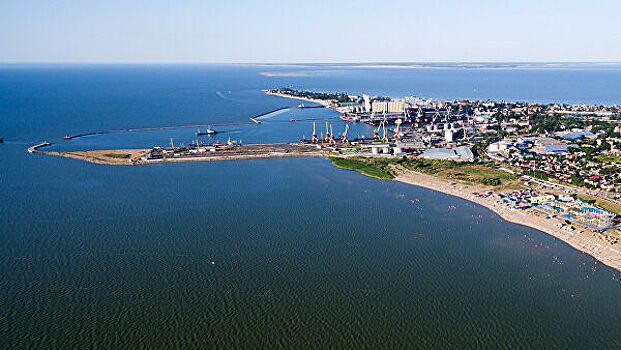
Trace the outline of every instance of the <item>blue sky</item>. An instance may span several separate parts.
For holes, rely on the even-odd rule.
[[[617,25],[621,7],[621,1],[596,0],[588,1],[566,0],[394,1],[330,1],[318,0],[296,1],[198,1],[128,0],[124,1],[52,0],[0,0],[0,62],[243,62],[398,62],[504,61],[621,61],[621,26]]]

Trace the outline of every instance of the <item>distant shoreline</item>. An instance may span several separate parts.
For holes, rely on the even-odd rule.
[[[269,90],[263,90],[267,95],[276,96],[285,98],[294,99],[315,103],[322,105],[327,108],[334,109],[329,101],[323,100],[312,99],[303,97],[294,96],[286,94],[273,92]]]

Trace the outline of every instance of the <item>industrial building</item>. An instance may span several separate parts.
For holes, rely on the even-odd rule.
[[[371,106],[373,112],[378,113],[400,113],[404,112],[405,108],[405,102],[385,101],[374,101]]]
[[[444,160],[463,161],[467,161],[471,162],[474,161],[474,155],[470,148],[465,146],[462,146],[450,149],[446,148],[430,148],[425,150],[422,154],[423,158],[429,159]]]

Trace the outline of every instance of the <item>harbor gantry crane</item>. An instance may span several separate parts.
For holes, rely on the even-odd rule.
[[[347,139],[347,135],[349,126],[349,124],[346,124],[345,130],[341,136],[341,140],[345,143],[349,143]]]
[[[329,140],[331,136],[329,132],[328,126],[328,122],[326,120],[325,124],[326,128],[326,132],[324,140],[324,142],[329,142]]]
[[[400,138],[400,134],[399,136],[400,131],[400,127],[402,123],[402,121],[401,119],[397,119],[395,122],[396,127],[395,128],[393,132],[393,138],[396,139]]]
[[[437,118],[441,117],[439,113],[440,112],[437,112],[433,115],[431,123],[432,126],[436,124],[435,123],[437,119]]]
[[[336,140],[335,142],[332,126],[332,124],[330,124],[330,143],[336,143]]]
[[[418,106],[418,109],[415,121],[416,123],[415,127],[419,127],[420,125],[423,121],[424,114],[422,110],[421,106]]]
[[[379,137],[379,132],[383,124],[383,121],[381,121],[377,128],[373,130],[373,132],[374,138],[378,139]]]
[[[319,141],[318,140],[316,132],[316,126],[315,122],[313,122],[313,126],[312,141],[313,142],[315,143]]]
[[[383,133],[382,140],[384,142],[389,142],[387,131],[386,124],[382,124],[383,129]]]

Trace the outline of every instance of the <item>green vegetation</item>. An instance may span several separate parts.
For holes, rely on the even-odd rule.
[[[395,176],[391,174],[388,169],[389,160],[367,158],[363,157],[352,157],[344,158],[331,156],[326,159],[331,161],[334,166],[345,169],[358,171],[364,175],[381,179],[391,179]]]
[[[430,160],[415,158],[417,159],[401,159],[396,163],[407,169],[451,180],[456,180],[464,183],[491,186],[504,186],[513,184],[518,178],[518,176],[496,168],[492,163],[486,164],[448,161],[440,160]]]
[[[571,184],[578,187],[588,187],[584,180],[581,176],[576,175],[572,175],[570,181]]]
[[[549,132],[565,130],[570,130],[573,128],[580,128],[584,127],[584,122],[580,118],[576,118],[571,116],[565,116],[542,114],[537,113],[531,117],[531,124],[536,131],[541,132],[547,131]]]
[[[619,164],[621,164],[621,156],[617,155],[614,155],[608,154],[606,155],[599,155],[595,157],[597,159],[603,162],[613,162]]]
[[[457,181],[468,184],[489,186],[496,187],[500,186],[514,188],[521,188],[515,185],[519,182],[519,177],[515,175],[496,168],[492,163],[487,164],[460,162],[437,160],[431,160],[416,158],[382,159],[361,157],[350,157],[344,158],[331,156],[327,159],[331,161],[334,165],[341,168],[358,171],[365,175],[382,179],[391,179],[396,176],[390,171],[390,165],[397,165],[409,170],[431,175],[453,181]]]
[[[289,95],[293,96],[306,98],[310,99],[325,100],[335,100],[341,103],[346,102],[350,102],[350,99],[348,95],[344,93],[339,93],[339,94],[319,92],[304,91],[300,91],[292,89],[286,88],[282,88],[284,89],[279,89],[280,92]]]
[[[524,170],[523,173],[525,175],[533,177],[542,180],[546,180],[546,182],[549,178],[548,174],[546,172],[538,170]]]
[[[400,161],[399,164],[405,168],[415,171],[427,174],[434,174],[447,169],[453,169],[459,167],[459,163],[452,161],[434,160],[430,160],[419,158],[412,159],[405,159]]]

